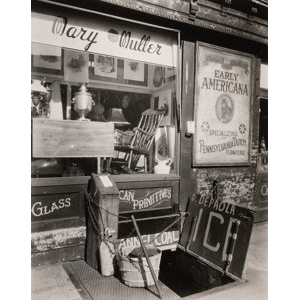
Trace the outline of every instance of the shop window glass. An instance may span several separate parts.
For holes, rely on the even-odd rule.
[[[111,174],[124,174],[153,173],[158,162],[160,166],[168,165],[167,171],[163,170],[162,172],[175,173],[176,132],[177,68],[131,60],[117,57],[85,52],[42,44],[32,43],[31,64],[32,68],[32,82],[43,87],[52,94],[48,95],[32,93],[31,106],[31,117],[58,120],[78,120],[78,122],[88,122],[81,119],[86,119],[92,122],[113,122],[115,130],[114,144],[129,144],[137,129],[143,113],[150,109],[155,110],[164,109],[164,114],[151,144],[149,155],[141,155],[135,166],[131,169],[120,167],[125,155],[117,151],[107,167]],[[51,157],[36,158],[32,156],[32,163],[31,174],[32,178],[41,177],[88,176],[93,172],[97,172],[97,158]],[[83,88],[92,96],[93,104],[90,110],[80,111],[73,99]]]

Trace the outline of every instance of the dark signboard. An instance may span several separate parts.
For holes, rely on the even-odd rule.
[[[146,210],[157,208],[168,208],[172,207],[171,202],[173,194],[172,191],[172,187],[160,187],[158,188],[136,189],[123,189],[119,190],[119,212],[137,211]]]
[[[247,253],[249,243],[251,235],[254,218],[254,212],[244,207],[240,207],[228,202],[220,201],[211,195],[197,195],[193,194],[189,200],[188,209],[189,215],[185,220],[182,235],[180,239],[179,244],[187,249],[187,251],[196,256],[209,262],[219,269],[238,277],[241,277]]]
[[[75,193],[64,193],[58,194],[36,195],[32,195],[31,210],[31,220],[34,221],[52,220],[53,219],[74,217],[79,215],[79,192]]]

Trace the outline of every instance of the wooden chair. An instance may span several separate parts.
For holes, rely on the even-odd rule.
[[[144,155],[145,172],[147,172],[147,158],[150,154],[150,149],[153,143],[155,136],[165,112],[165,109],[157,109],[159,110],[148,109],[142,113],[142,115],[138,125],[139,126],[134,129],[134,133],[130,140],[128,144],[121,145],[119,144],[115,145],[115,151],[122,152],[126,153],[124,158],[126,163],[129,170],[134,170],[139,160],[141,155]]]

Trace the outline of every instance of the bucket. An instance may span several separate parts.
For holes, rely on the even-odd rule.
[[[121,273],[121,278],[122,282],[128,286],[133,287],[142,287],[153,286],[155,283],[152,277],[152,275],[145,256],[132,257],[129,252],[128,256],[123,252],[118,261],[120,273]],[[156,276],[158,279],[159,269],[160,269],[161,251],[154,247],[147,247],[147,250],[150,255],[148,254],[150,260]],[[157,253],[151,256],[151,250]],[[122,249],[125,250],[126,254],[126,249]],[[137,248],[133,249],[136,250]]]

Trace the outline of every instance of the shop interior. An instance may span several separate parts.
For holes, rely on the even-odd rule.
[[[158,166],[164,174],[175,173],[176,129],[176,116],[177,68],[151,64],[102,55],[94,54],[41,44],[32,43],[31,65],[32,69],[32,88],[31,117],[58,120],[77,120],[81,122],[114,122],[114,135],[115,157],[101,161],[102,171],[114,174],[159,173]],[[54,177],[88,176],[97,170],[97,158],[73,157],[37,158],[32,156],[31,178]],[[82,109],[78,99],[82,100],[83,94],[90,102]],[[130,154],[131,148],[135,148],[132,155]],[[41,93],[40,88],[47,93]]]

